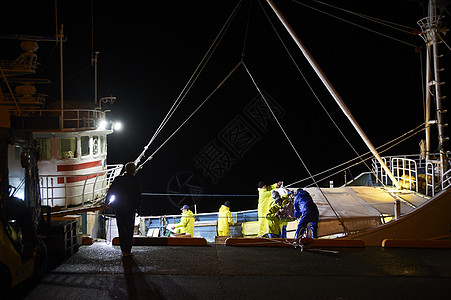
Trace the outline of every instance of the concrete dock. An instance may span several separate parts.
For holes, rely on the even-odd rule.
[[[133,246],[134,257],[122,257],[119,247],[103,242],[96,242],[91,245],[81,246],[77,252],[61,264],[52,268],[38,284],[24,284],[11,291],[10,295],[5,295],[6,299],[194,299],[451,299],[451,249],[388,248],[378,247],[350,248],[337,248],[339,253],[302,252],[294,247],[239,247],[209,244],[205,246]]]

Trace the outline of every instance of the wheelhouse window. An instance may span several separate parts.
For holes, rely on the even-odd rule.
[[[88,136],[82,136],[81,139],[81,156],[88,156],[90,153],[90,143],[89,145],[90,137]]]
[[[77,140],[74,136],[73,138],[58,138],[58,159],[67,159],[77,157],[76,147],[77,143]]]
[[[100,136],[100,153],[102,154],[106,153],[105,146],[106,148],[106,137],[104,136]]]
[[[97,136],[93,136],[93,155],[95,156],[99,155],[100,148],[99,141],[99,137]]]
[[[51,150],[51,142],[50,138],[38,138],[36,139],[40,146],[40,160],[50,160],[52,155]]]

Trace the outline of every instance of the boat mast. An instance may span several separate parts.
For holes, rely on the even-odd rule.
[[[92,63],[94,66],[94,102],[97,108],[98,101],[97,82],[98,75],[97,74],[97,68],[98,56],[99,52],[96,51],[93,55],[92,59]]]
[[[431,145],[430,138],[430,125],[437,124],[439,149],[440,155],[440,178],[449,168],[446,156],[445,143],[448,139],[445,135],[444,129],[447,125],[444,121],[444,115],[447,111],[442,108],[442,102],[446,97],[441,95],[441,85],[445,83],[440,81],[440,72],[444,69],[440,69],[439,62],[440,55],[438,51],[438,44],[441,43],[438,39],[439,33],[442,29],[441,15],[437,15],[437,11],[436,0],[430,0],[428,7],[428,17],[422,19],[417,22],[422,30],[422,37],[426,44],[426,102],[425,106],[426,146],[426,159],[430,160],[430,149]],[[433,100],[435,100],[436,108],[436,120],[431,119],[431,105]]]
[[[389,177],[397,188],[401,188],[401,187],[397,180],[382,159],[375,148],[352,115],[351,113],[343,101],[324,74],[311,55],[304,46],[296,34],[275,5],[272,0],[267,0],[268,3],[300,49],[309,63],[321,80],[328,90],[343,112],[347,117],[356,130],[363,140],[369,149],[378,161]]]
[[[59,42],[60,52],[60,95],[61,113],[60,122],[61,128],[63,128],[64,120],[63,109],[64,111],[64,90],[63,69],[63,41],[64,37],[63,30],[63,25],[61,25],[61,27],[59,31],[56,35],[57,42]]]

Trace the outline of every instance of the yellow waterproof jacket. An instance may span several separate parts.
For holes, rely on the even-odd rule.
[[[268,189],[258,188],[259,195],[258,208],[258,217],[259,221],[258,236],[261,236],[266,233],[267,229],[267,222],[266,215],[268,212],[270,205],[272,197],[271,196],[271,191],[277,188],[278,183],[276,183],[266,187]]]
[[[281,230],[280,221],[277,216],[277,213],[281,207],[282,206],[280,206],[274,202],[269,209],[267,214],[266,217],[268,224],[268,232],[272,234],[276,234],[280,235],[281,234]]]
[[[285,206],[288,202],[289,196],[290,195],[286,194],[282,196],[281,195],[282,203],[281,208]],[[288,221],[280,221],[280,225],[281,227],[287,225],[288,223]]]
[[[232,218],[232,214],[230,211],[229,207],[222,205],[219,210],[218,215],[218,235],[221,236],[227,236],[229,233],[229,225],[234,225],[233,219]]]
[[[192,210],[186,210],[188,211],[182,213],[182,217],[180,222],[175,225],[175,228],[179,229],[180,234],[181,233],[187,233],[191,235],[191,237],[194,237],[194,223],[195,221]]]

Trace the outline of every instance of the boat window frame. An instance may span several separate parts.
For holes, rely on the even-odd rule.
[[[81,157],[84,158],[90,156],[92,151],[91,150],[91,137],[86,135],[82,135],[84,136],[80,136],[80,141],[81,153]],[[87,142],[87,154],[85,154],[84,150],[86,150],[86,148],[83,147],[86,146],[84,143],[84,141],[87,137],[88,144]]]
[[[78,139],[77,137],[57,137],[57,159],[62,160],[69,159],[73,159],[78,157],[77,145]],[[63,156],[61,140],[74,140],[73,147],[74,152],[73,150],[64,151],[68,154],[70,154],[66,158],[64,154]],[[69,152],[73,152],[72,157]],[[72,142],[71,144],[71,148],[72,150]]]
[[[39,153],[40,153],[39,157],[39,161],[47,161],[52,159],[52,141],[50,137],[39,137],[34,139],[39,143]],[[41,142],[43,141],[47,141],[49,143],[45,143],[49,145],[43,145],[45,144]],[[42,154],[45,153],[49,155],[47,156]]]
[[[106,153],[106,137],[105,135],[101,135],[99,136],[100,140],[100,154],[102,155]]]
[[[96,157],[100,155],[101,154],[100,151],[101,151],[100,147],[101,147],[100,143],[100,139],[98,135],[94,135],[93,137],[92,135],[92,155]],[[97,144],[97,148],[96,146]]]

